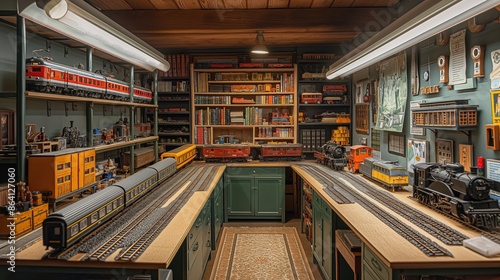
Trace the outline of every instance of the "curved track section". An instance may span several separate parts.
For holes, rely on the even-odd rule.
[[[111,254],[121,247],[125,250],[116,258],[123,260],[132,260],[136,259],[168,224],[179,210],[187,201],[195,191],[204,191],[208,186],[204,184],[205,180],[213,180],[220,165],[212,165],[210,166],[204,166],[188,167],[179,172],[129,207],[120,215],[104,225],[91,235],[73,246],[58,257],[61,259],[68,259],[79,253],[85,253],[85,256],[80,260],[104,260]],[[170,204],[162,208],[165,203],[175,196],[177,196]]]

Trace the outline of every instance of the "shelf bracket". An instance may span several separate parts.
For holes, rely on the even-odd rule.
[[[78,104],[77,103],[73,103],[72,101],[72,111],[78,111]]]
[[[50,118],[51,114],[51,105],[50,101],[47,101],[47,116],[49,116]]]
[[[462,133],[466,135],[468,140],[467,140],[469,145],[472,145],[472,138],[471,131],[458,130]]]
[[[107,106],[103,105],[103,116],[106,116],[107,108]]]
[[[434,134],[434,138],[438,137],[437,136],[437,129],[435,129],[427,128]]]

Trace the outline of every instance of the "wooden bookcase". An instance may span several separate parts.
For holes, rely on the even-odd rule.
[[[297,143],[297,67],[293,64],[288,68],[246,68],[194,69],[194,63],[191,67],[191,109],[192,115],[191,128],[193,143],[199,145],[216,143],[221,135],[232,135],[241,143],[248,143],[254,145],[260,145],[274,142]]]

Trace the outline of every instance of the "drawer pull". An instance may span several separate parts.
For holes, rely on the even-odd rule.
[[[190,233],[189,239],[192,239],[193,237],[193,233]]]
[[[371,259],[371,263],[377,270],[381,271],[381,267],[377,260],[373,258]]]
[[[199,248],[199,244],[197,241],[194,245],[192,250],[195,251],[197,251]]]

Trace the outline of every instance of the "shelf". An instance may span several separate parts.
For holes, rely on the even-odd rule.
[[[159,115],[173,114],[178,115],[189,115],[189,112],[187,111],[178,112],[172,111],[168,111],[170,112],[158,112]],[[153,114],[153,112],[147,112],[147,114]]]
[[[212,68],[208,69],[194,69],[195,72],[213,72],[218,73],[216,72],[225,73],[239,73],[246,72],[244,73],[261,72],[292,72],[296,69],[294,68],[227,68],[215,69]]]
[[[188,94],[191,92],[187,91],[159,91],[158,94],[162,94],[162,95],[166,94],[167,95],[182,94]]]
[[[189,133],[173,132],[158,132],[158,136],[188,136],[191,134]]]
[[[294,140],[294,137],[256,137],[253,139],[258,140]]]
[[[191,100],[187,99],[158,99],[158,102],[188,102]]]
[[[349,122],[334,122],[330,123],[324,122],[318,122],[314,123],[300,123],[297,125],[302,126],[322,126],[339,125],[351,125],[351,123]]]
[[[63,95],[48,93],[44,93],[27,91],[25,94],[27,98],[48,100],[68,102],[90,102],[98,104],[111,105],[129,106],[136,107],[142,107],[155,108],[159,106],[152,104],[135,103],[120,101],[102,99],[82,97]]]
[[[181,146],[185,144],[188,144],[186,143],[171,143],[163,142],[159,142],[159,145],[172,146]]]
[[[102,152],[130,146],[145,143],[154,141],[158,140],[158,136],[148,136],[150,137],[138,138],[133,140],[121,142],[111,143],[113,144],[101,145],[93,147],[95,149],[96,153],[98,152]]]
[[[260,127],[279,128],[284,128],[288,127],[293,129],[294,125],[234,125],[228,124],[230,125],[194,125],[195,128],[200,127],[204,127],[223,128],[229,128],[227,127],[236,128],[256,128]]]
[[[301,107],[350,107],[350,104],[302,104],[302,103],[297,106]]]
[[[190,125],[190,123],[188,122],[158,122],[158,125]]]
[[[295,93],[293,92],[196,92],[196,95],[242,95],[288,95],[292,95]]]
[[[241,104],[194,104],[195,107],[294,107],[294,104],[265,104],[247,103]]]

